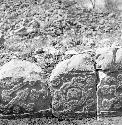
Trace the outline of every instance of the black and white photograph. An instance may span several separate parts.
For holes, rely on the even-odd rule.
[[[122,125],[122,0],[0,0],[0,125]]]

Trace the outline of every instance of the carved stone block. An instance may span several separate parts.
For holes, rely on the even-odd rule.
[[[41,73],[42,69],[35,64],[25,61],[14,59],[16,60],[11,60],[11,61],[5,64],[1,67],[0,74],[0,112],[2,115],[21,114],[27,113],[31,114],[37,112],[43,111],[51,108],[51,97],[50,92],[46,83],[42,82],[41,75]]]
[[[110,48],[107,50],[106,48],[106,51],[102,51],[102,49],[101,48],[101,53],[98,54],[97,52],[96,57],[96,67],[99,68],[98,73],[99,71],[99,76],[100,80],[98,85],[97,87],[98,105],[97,109],[98,111],[98,115],[103,115],[101,114],[110,115],[118,115],[122,113],[122,102],[121,98],[122,92],[122,55],[122,48],[117,48],[117,47],[115,48]]]
[[[72,56],[71,58],[63,61],[57,64],[52,73],[50,77],[50,85],[52,97],[52,106],[53,114],[57,116],[59,116],[63,113],[69,114],[70,113],[88,113],[92,112],[96,113],[97,107],[96,89],[97,85],[97,79],[95,70],[94,65],[94,61],[90,54],[82,53],[84,54],[80,54]]]

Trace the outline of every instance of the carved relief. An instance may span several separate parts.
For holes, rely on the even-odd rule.
[[[33,113],[50,107],[51,99],[48,88],[47,84],[43,83],[42,83],[40,74],[39,74],[41,71],[40,67],[39,67],[35,64],[31,63],[27,61],[16,60],[12,61],[8,62],[8,64],[4,64],[6,65],[2,67],[0,71],[0,82],[1,80],[0,86],[1,96],[0,109],[0,113],[3,114],[15,114],[24,113],[29,112],[27,113],[33,112]]]
[[[84,55],[81,54],[77,55],[76,55],[70,58],[69,62],[65,61],[67,66],[65,66],[65,64],[63,62],[56,65],[58,66],[54,69],[53,74],[51,75],[51,80],[52,80],[50,84],[53,93],[52,106],[53,111],[57,113],[55,114],[59,114],[62,112],[78,112],[76,111],[83,112],[81,111],[87,112],[91,110],[96,111],[96,109],[94,110],[95,106],[94,108],[90,108],[96,104],[96,85],[97,80],[96,75],[94,71],[94,64],[92,58],[88,55],[82,54]],[[62,72],[58,69],[62,63],[63,65],[67,69],[63,69],[64,73]],[[59,86],[57,88],[55,87],[54,86],[56,80]],[[58,77],[55,76],[55,78],[53,75],[57,73]],[[73,63],[74,61],[74,60],[78,63]],[[53,77],[54,79],[53,81],[52,79]],[[61,72],[61,74],[59,73]],[[77,60],[79,61],[76,61]]]

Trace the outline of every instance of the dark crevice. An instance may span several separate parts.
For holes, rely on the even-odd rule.
[[[116,59],[116,53],[119,48],[115,48],[113,51],[113,55],[114,59],[113,58],[113,63],[115,63]]]
[[[94,62],[94,67],[96,75],[96,80],[97,78],[96,82],[98,83],[100,80],[99,75],[99,71],[96,67],[96,62]]]

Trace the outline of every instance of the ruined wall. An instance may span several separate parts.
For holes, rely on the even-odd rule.
[[[111,47],[107,48],[99,48],[94,51],[95,54],[85,52],[81,54],[74,55],[73,57],[62,62],[58,64],[52,72],[50,79],[50,84],[52,92],[52,110],[58,114],[61,112],[69,111],[76,112],[91,113],[91,115],[93,111],[96,115],[100,116],[105,115],[120,115],[122,112],[122,105],[121,107],[122,102],[121,100],[122,96],[121,91],[122,91],[122,87],[121,83],[122,79],[122,48],[118,47]],[[78,86],[77,90],[76,86]]]
[[[118,115],[122,113],[122,53],[122,48],[118,47],[111,47],[107,48],[100,48],[93,51],[86,51],[75,55],[67,59],[60,62],[55,66],[50,75],[49,83],[43,83],[41,76],[42,69],[35,64],[27,61],[14,59],[7,63],[2,66],[0,70],[0,114],[4,115],[19,114],[29,113],[30,114],[43,111],[50,110],[54,116],[59,117],[64,114],[68,117],[72,117],[73,114],[86,114],[105,115]]]

